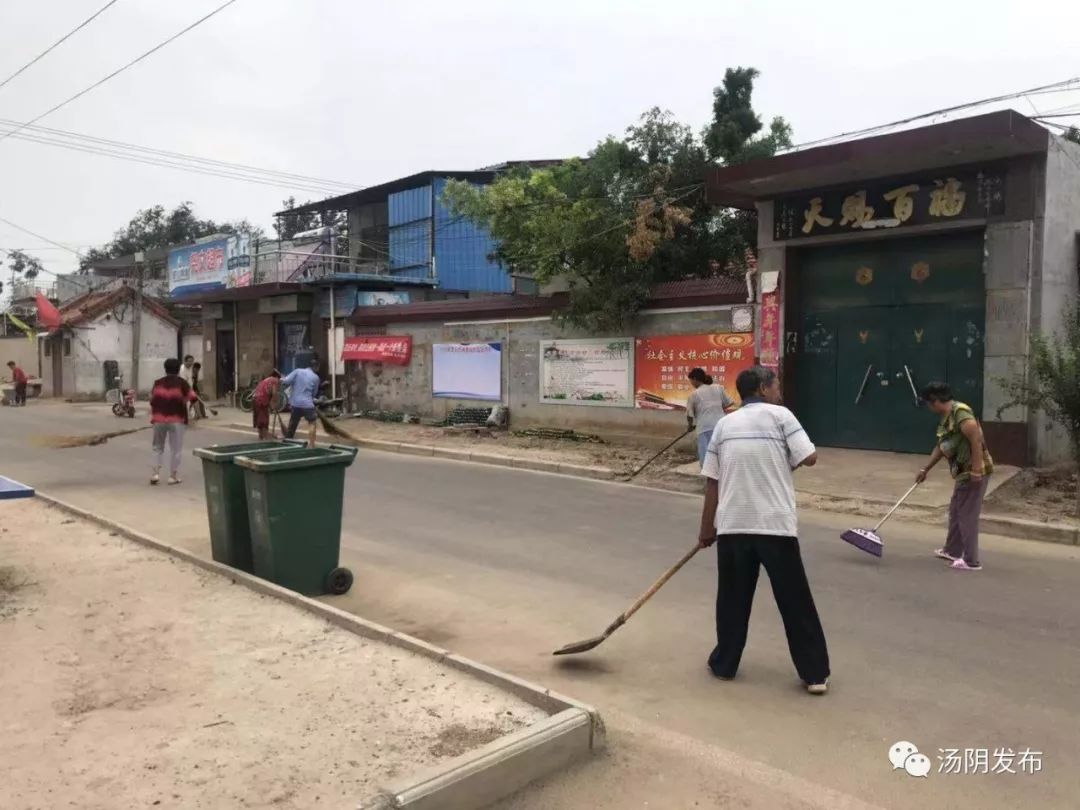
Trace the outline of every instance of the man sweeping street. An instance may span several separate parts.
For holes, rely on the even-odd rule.
[[[290,419],[285,438],[293,438],[302,418],[310,424],[308,443],[310,447],[315,447],[316,422],[318,417],[314,402],[320,387],[320,378],[316,371],[319,364],[318,358],[312,354],[308,367],[301,367],[292,371],[281,380],[282,387],[289,389]]]
[[[800,678],[811,694],[825,695],[830,671],[826,642],[799,551],[793,471],[802,466],[812,466],[817,462],[816,449],[795,416],[781,404],[780,384],[774,371],[758,366],[741,372],[735,384],[743,407],[719,421],[709,444],[701,474],[708,479],[699,535],[701,547],[717,546],[718,586],[716,609],[717,643],[707,662],[715,676],[725,680],[735,678],[747,638],[751,610],[761,565],[765,566],[784,625],[790,653]]]
[[[13,361],[8,361],[7,365],[10,371],[14,385],[14,398],[13,405],[18,406],[25,406],[28,378],[24,370]]]

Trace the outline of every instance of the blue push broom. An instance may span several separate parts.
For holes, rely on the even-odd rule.
[[[917,483],[912,486],[877,524],[873,529],[852,528],[844,532],[841,536],[844,541],[868,553],[880,558],[883,554],[883,541],[877,532],[880,528],[915,490],[919,484]]]

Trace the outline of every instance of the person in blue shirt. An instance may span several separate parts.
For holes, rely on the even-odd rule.
[[[315,440],[317,413],[314,403],[320,389],[320,379],[316,370],[319,364],[318,358],[312,354],[309,366],[297,368],[280,380],[282,388],[288,390],[288,399],[291,411],[289,423],[286,433],[286,438],[293,438],[302,418],[309,422],[309,447],[315,447]]]

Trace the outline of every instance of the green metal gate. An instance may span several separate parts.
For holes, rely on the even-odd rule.
[[[981,232],[919,239],[890,240],[857,245],[804,250],[798,256],[801,322],[799,350],[795,357],[798,413],[813,440],[822,445],[925,453],[932,445],[935,419],[918,401],[918,392],[929,380],[947,380],[959,398],[981,412],[982,399],[984,306]]]

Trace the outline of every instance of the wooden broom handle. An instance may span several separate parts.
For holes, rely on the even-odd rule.
[[[631,605],[616,621],[618,626],[626,621],[641,607],[673,576],[700,550],[700,545],[696,542],[694,547],[684,554],[682,558],[656,580],[654,584]]]

